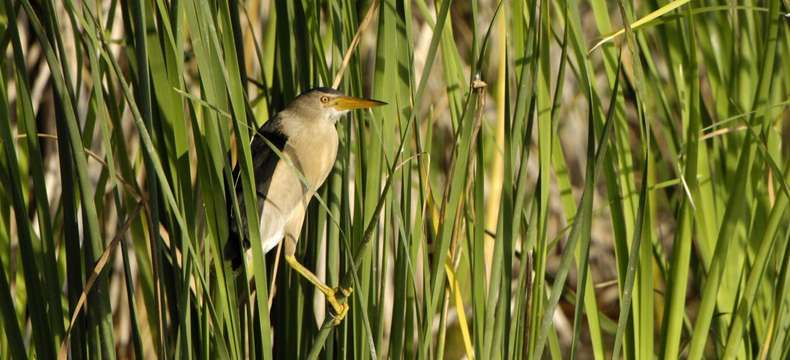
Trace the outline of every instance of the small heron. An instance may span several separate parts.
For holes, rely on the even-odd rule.
[[[333,88],[315,88],[302,93],[283,110],[272,117],[254,134],[250,144],[258,207],[261,245],[263,253],[270,251],[283,241],[286,262],[324,294],[334,313],[334,323],[339,324],[348,312],[348,304],[338,302],[336,295],[340,290],[346,298],[353,289],[330,288],[295,258],[295,251],[308,205],[317,190],[325,181],[334,165],[338,149],[338,136],[335,124],[343,115],[352,110],[370,108],[386,104],[380,101],[347,96]],[[229,237],[224,250],[226,259],[230,260],[233,268],[237,269],[245,258],[249,265],[251,261],[250,243],[246,238],[247,230],[238,228],[234,213],[231,208],[232,200],[228,198],[228,219],[230,228]],[[236,182],[235,191],[241,210],[241,225],[247,226],[240,183]],[[239,169],[238,164],[233,172],[234,179],[238,178]],[[242,256],[242,246],[246,254]]]

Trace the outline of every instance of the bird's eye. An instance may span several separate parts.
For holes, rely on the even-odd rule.
[[[325,104],[329,102],[329,97],[327,96],[321,96],[320,101],[321,103]]]

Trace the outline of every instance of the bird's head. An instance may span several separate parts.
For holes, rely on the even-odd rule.
[[[387,104],[378,100],[359,98],[345,95],[341,92],[332,88],[324,87],[311,89],[305,92],[300,95],[288,106],[288,110],[291,110],[305,118],[318,119],[329,121],[335,123],[343,115],[352,110],[370,108]]]

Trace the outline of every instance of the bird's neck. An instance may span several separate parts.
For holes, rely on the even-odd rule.
[[[304,174],[308,181],[316,187],[320,186],[326,178],[334,165],[338,148],[338,135],[333,123],[323,120],[304,122],[306,121],[292,121],[287,120],[282,122],[284,134],[288,137],[286,151],[296,165]]]

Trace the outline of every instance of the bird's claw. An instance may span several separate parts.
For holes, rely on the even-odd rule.
[[[348,304],[344,303],[342,304],[332,305],[333,310],[331,314],[333,326],[337,326],[342,322],[346,315],[349,309]]]
[[[349,305],[346,303],[340,303],[335,296],[335,294],[342,294],[342,298],[349,298],[353,291],[353,288],[344,288],[340,287],[334,289],[333,293],[329,296],[327,296],[327,300],[330,304],[332,308],[332,322],[334,326],[339,325],[345,317],[349,309]]]

